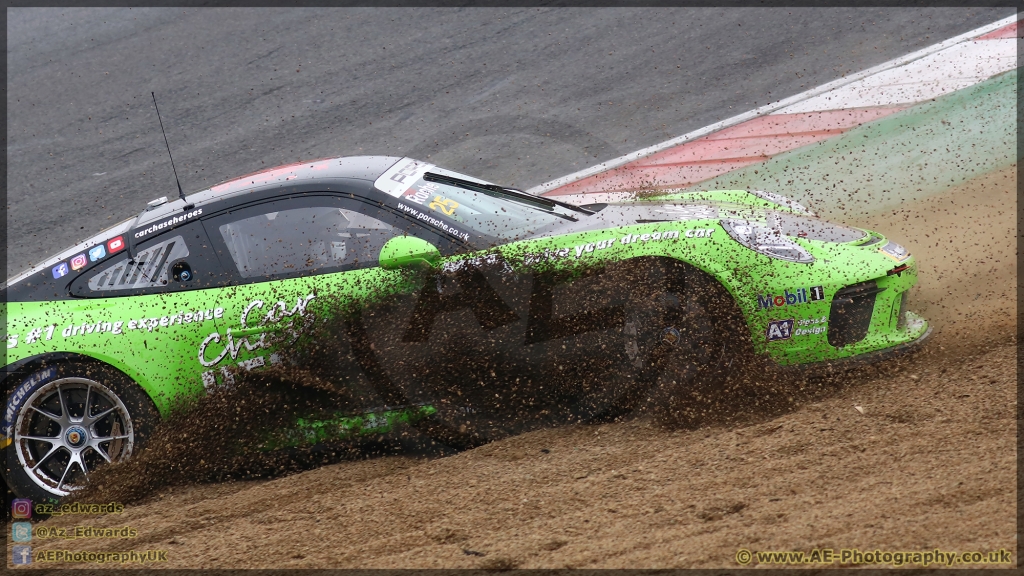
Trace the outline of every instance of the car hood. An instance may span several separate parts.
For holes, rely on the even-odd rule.
[[[863,230],[832,223],[810,215],[755,207],[743,204],[725,202],[703,201],[698,203],[686,202],[674,202],[658,203],[644,202],[609,204],[599,209],[594,215],[580,217],[578,221],[561,223],[545,228],[529,238],[538,238],[654,222],[666,222],[700,220],[736,220],[765,223],[780,228],[782,233],[788,236],[838,243],[854,242],[865,238],[869,234]]]

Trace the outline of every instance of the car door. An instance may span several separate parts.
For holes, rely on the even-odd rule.
[[[202,342],[198,354],[209,386],[231,383],[238,369],[249,370],[288,361],[300,362],[300,369],[318,369],[321,375],[337,381],[367,397],[373,395],[372,377],[367,374],[367,365],[354,354],[344,319],[372,304],[399,292],[416,290],[419,284],[402,270],[384,270],[377,264],[381,250],[387,241],[401,235],[416,235],[447,253],[457,249],[450,241],[423,227],[359,199],[324,193],[279,199],[218,214],[204,221],[221,262],[235,274],[237,285],[227,288],[220,301],[225,313],[217,322],[217,330]],[[312,350],[329,359],[330,365],[309,359]],[[303,341],[315,331],[317,342]]]

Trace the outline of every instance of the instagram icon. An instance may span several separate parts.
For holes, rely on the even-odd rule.
[[[32,512],[32,502],[28,499],[14,499],[12,502],[12,518],[25,519],[31,518]]]
[[[86,255],[85,257],[85,253],[79,254],[72,258],[70,262],[72,270],[77,270],[82,268],[86,266],[87,262]]]

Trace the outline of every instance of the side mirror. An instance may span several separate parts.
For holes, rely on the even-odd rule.
[[[387,241],[381,250],[379,257],[379,263],[382,268],[389,270],[394,270],[408,268],[428,268],[437,264],[441,258],[439,250],[432,244],[422,239],[412,236],[397,236]]]

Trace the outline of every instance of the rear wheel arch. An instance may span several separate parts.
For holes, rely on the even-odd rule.
[[[3,399],[5,406],[10,395],[19,384],[32,375],[48,367],[71,363],[95,367],[101,370],[113,370],[127,382],[136,387],[146,396],[153,409],[162,416],[164,416],[149,390],[135,378],[114,364],[102,360],[86,354],[71,352],[56,352],[43,354],[22,359],[5,367],[5,375],[3,379]]]
[[[21,497],[43,500],[58,499],[68,492],[60,487],[74,466],[75,458],[92,459],[89,464],[78,464],[78,470],[88,474],[94,466],[128,457],[145,442],[160,419],[157,407],[148,393],[122,370],[87,355],[71,353],[55,353],[29,358],[8,366],[4,386],[4,445],[6,460],[3,475],[10,488]],[[65,467],[49,479],[44,478],[52,466]],[[62,465],[56,461],[70,456],[71,460]]]
[[[4,369],[3,386],[5,398],[18,383],[25,377],[47,366],[61,362],[73,361],[88,362],[100,362],[99,360],[87,355],[70,352],[54,352],[24,358],[7,365]]]
[[[99,357],[80,352],[63,351],[47,353],[21,359],[5,367],[3,380],[4,402],[14,388],[25,378],[39,370],[43,369],[49,365],[56,365],[62,363],[75,362],[109,368],[117,371],[141,390],[149,399],[161,416],[168,416],[169,407],[158,401],[159,397],[144,375],[117,361],[112,358]]]

